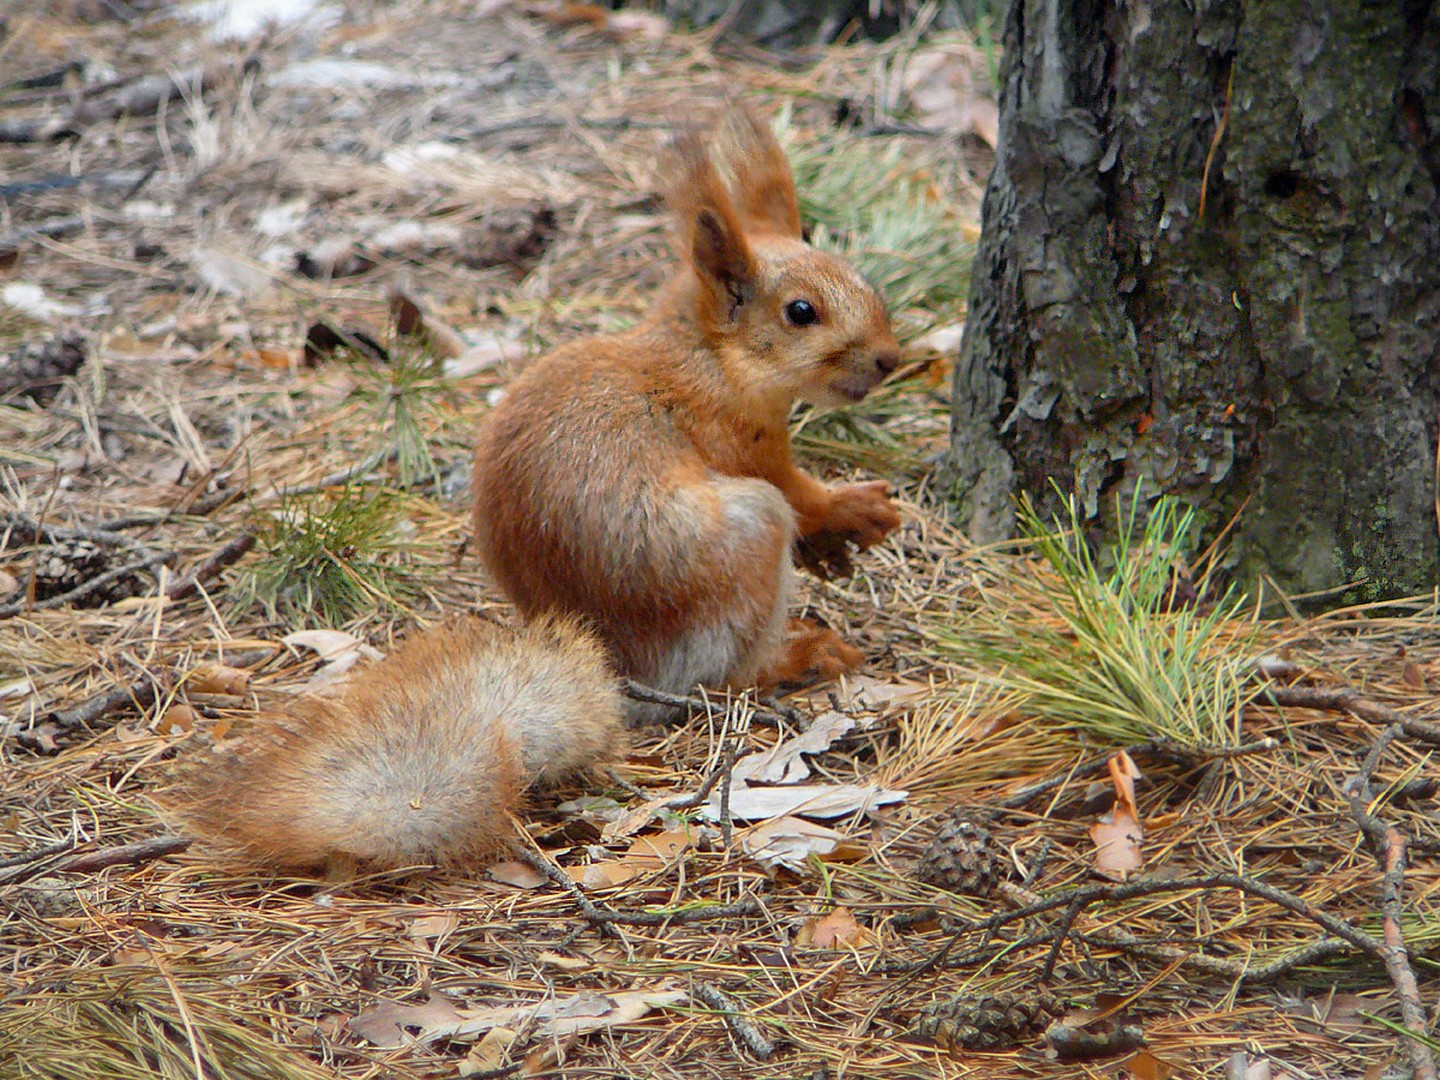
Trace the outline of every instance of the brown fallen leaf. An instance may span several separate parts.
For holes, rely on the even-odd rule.
[[[1406,661],[1403,666],[1402,673],[1402,679],[1405,684],[1413,688],[1421,690],[1427,689],[1427,679],[1423,668],[1418,664],[1412,661]]]
[[[423,1004],[413,1005],[390,1001],[382,1001],[364,1010],[346,1025],[352,1033],[381,1048],[396,1048],[406,1045],[414,1028],[416,1038],[427,1041],[427,1032],[458,1024],[463,1016],[453,1001],[433,992]]]
[[[626,812],[618,818],[609,822],[603,827],[601,837],[603,842],[609,842],[633,835],[659,817],[675,797],[673,794],[667,794],[650,800]]]
[[[656,1009],[683,1005],[689,996],[681,990],[656,989],[607,993],[590,991],[533,1002],[462,1009],[433,993],[426,1003],[411,1006],[385,1000],[365,1010],[349,1026],[351,1031],[382,1048],[394,1048],[415,1041],[426,1045],[442,1039],[472,1040],[497,1027],[519,1030],[532,1026],[538,1038],[566,1038],[589,1031],[634,1022]]]
[[[1136,1080],[1169,1080],[1178,1073],[1180,1066],[1174,1063],[1160,1058],[1145,1050],[1138,1052],[1120,1066],[1120,1075],[1132,1077]]]
[[[391,291],[389,304],[391,319],[397,334],[402,337],[415,337],[434,356],[441,359],[455,359],[466,353],[466,347],[458,332],[443,321],[422,303],[397,286]]]
[[[1090,828],[1089,833],[1097,848],[1094,860],[1095,873],[1109,880],[1124,881],[1144,863],[1141,845],[1145,833],[1139,821],[1134,795],[1134,780],[1141,775],[1133,760],[1122,751],[1110,758],[1109,767],[1116,794],[1114,807]]]
[[[177,732],[188,732],[194,729],[197,716],[192,708],[186,705],[176,704],[168,707],[155,728],[159,734],[171,734]]]
[[[303,366],[305,362],[305,355],[303,350],[296,348],[260,347],[241,349],[238,358],[239,362],[249,366],[272,370],[288,371]]]
[[[281,639],[285,645],[307,648],[317,653],[325,662],[307,681],[303,688],[306,692],[313,692],[327,688],[363,659],[379,660],[383,657],[382,653],[350,634],[340,631],[319,629],[292,632]]]
[[[422,917],[410,921],[406,928],[411,939],[419,943],[444,937],[459,927],[461,919],[456,912],[442,912],[436,914]]]
[[[624,861],[632,861],[651,867],[658,867],[675,859],[694,845],[694,832],[685,828],[637,837],[623,857]]]
[[[823,858],[841,849],[846,840],[844,834],[825,826],[796,817],[788,816],[773,819],[753,828],[738,833],[737,837],[746,853],[764,866],[779,866],[803,873],[811,858]]]
[[[573,880],[588,890],[613,888],[624,884],[642,872],[642,867],[636,863],[619,860],[610,860],[581,866],[573,866],[565,868]]]
[[[595,966],[593,962],[587,958],[568,956],[548,950],[543,950],[536,954],[536,961],[543,966],[569,972],[573,972],[589,970]]]
[[[833,911],[822,917],[807,919],[796,932],[795,945],[827,949],[846,947],[861,947],[873,942],[873,935],[856,921],[852,912],[846,906],[837,906]]]
[[[527,890],[539,888],[546,883],[547,879],[544,875],[527,864],[515,861],[504,861],[490,865],[486,872],[489,877],[498,882]]]
[[[215,662],[206,662],[199,665],[190,672],[185,680],[188,689],[195,693],[231,696],[244,696],[249,689],[250,671]]]
[[[460,1063],[458,1071],[461,1077],[465,1077],[497,1070],[503,1066],[509,1050],[518,1037],[518,1033],[512,1029],[501,1027],[496,1027],[487,1032],[471,1049]]]

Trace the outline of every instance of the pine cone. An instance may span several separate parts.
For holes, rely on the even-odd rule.
[[[88,358],[85,337],[77,332],[67,332],[43,341],[33,341],[21,345],[7,355],[0,353],[0,396],[7,396],[18,391],[44,407],[57,395],[65,379],[75,374]]]
[[[1063,1014],[1063,1004],[1053,995],[1038,991],[1022,996],[1007,992],[988,994],[963,994],[933,1003],[921,1010],[914,1033],[954,1053],[959,1050],[1003,1050],[1013,1048],[1037,1036],[1048,1026],[1050,1018]]]
[[[1002,873],[990,832],[975,820],[973,813],[964,807],[956,806],[944,815],[933,838],[920,859],[916,869],[916,876],[922,881],[959,894],[985,897],[992,893]]]
[[[112,569],[115,553],[89,540],[75,538],[57,541],[40,549],[35,556],[35,598],[41,600],[66,593]],[[85,607],[102,606],[137,594],[144,587],[138,574],[125,574],[79,600],[76,606]]]

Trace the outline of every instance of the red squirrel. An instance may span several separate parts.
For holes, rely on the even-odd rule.
[[[666,691],[832,677],[859,664],[863,655],[832,630],[787,622],[796,538],[868,548],[896,528],[900,520],[883,481],[827,487],[795,466],[788,434],[788,413],[799,397],[822,404],[857,402],[898,365],[898,348],[880,295],[848,262],[805,244],[790,167],[768,126],[746,109],[732,108],[706,138],[692,130],[676,144],[668,181],[681,265],[642,323],[627,332],[575,341],[533,361],[487,418],[479,434],[474,473],[476,533],[482,560],[529,625],[515,633],[473,620],[416,635],[392,657],[357,675],[338,699],[306,699],[278,717],[180,809],[190,829],[286,869],[392,868],[420,863],[469,864],[504,847],[512,813],[529,783],[562,778],[621,752],[626,741],[617,673]]]
[[[663,691],[686,692],[696,685],[769,685],[810,677],[831,678],[857,665],[863,656],[830,629],[792,626],[786,619],[792,579],[792,546],[798,537],[838,537],[864,549],[884,538],[901,521],[883,481],[828,487],[796,467],[787,422],[797,398],[824,405],[857,402],[897,366],[900,355],[881,296],[851,265],[804,242],[791,168],[768,125],[745,108],[731,107],[708,139],[692,129],[674,147],[667,196],[675,221],[680,267],[642,322],[624,333],[577,340],[535,360],[513,384],[482,427],[475,458],[476,534],[483,563],[526,619],[551,611],[573,614],[597,630],[618,672]]]

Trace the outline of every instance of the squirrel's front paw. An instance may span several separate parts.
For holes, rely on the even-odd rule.
[[[830,513],[824,527],[826,531],[842,533],[862,551],[881,541],[901,523],[900,514],[889,496],[890,486],[885,480],[838,486],[832,489],[833,500]]]
[[[829,681],[859,666],[864,661],[864,653],[848,644],[832,629],[800,620],[793,620],[784,647],[774,664],[761,675],[758,683],[764,688],[771,689],[784,685],[807,685],[817,681]]]

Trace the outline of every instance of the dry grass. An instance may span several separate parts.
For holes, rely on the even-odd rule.
[[[1115,1063],[1053,1063],[1035,1038],[1010,1051],[953,1057],[906,1036],[922,1006],[959,990],[1033,992],[1059,917],[1053,913],[958,939],[939,968],[916,970],[968,925],[1006,910],[1003,899],[948,895],[911,877],[936,811],[958,801],[986,809],[1007,862],[1038,870],[1030,888],[1044,896],[1093,879],[1089,827],[1104,805],[1087,787],[1112,746],[1005,695],[978,660],[943,657],[929,639],[937,622],[963,627],[986,595],[1005,599],[1008,620],[1040,620],[1031,552],[970,547],[931,502],[927,460],[946,440],[937,361],[917,354],[914,375],[856,411],[801,421],[810,465],[836,476],[857,465],[898,484],[907,524],[843,584],[807,584],[803,602],[866,648],[874,677],[913,692],[909,702],[814,761],[821,774],[909,788],[909,800],[871,819],[835,823],[853,843],[803,874],[769,872],[713,841],[596,898],[629,915],[753,899],[754,913],[595,932],[567,892],[444,875],[330,885],[217,866],[202,853],[16,883],[25,855],[62,842],[105,848],[164,833],[155,797],[216,727],[303,683],[315,663],[277,644],[301,616],[238,600],[235,584],[265,562],[264,549],[185,600],[140,596],[101,607],[27,611],[0,624],[0,707],[15,725],[0,751],[0,1076],[452,1076],[469,1047],[461,1041],[379,1050],[342,1026],[378,1000],[530,1003],[581,992],[718,985],[780,1046],[771,1063],[756,1063],[717,1014],[696,1004],[562,1044],[549,1075],[946,1077],[1115,1076]],[[337,472],[364,461],[357,483],[398,500],[371,555],[387,574],[412,567],[406,589],[333,618],[379,646],[458,607],[506,611],[463,548],[468,434],[513,365],[401,379],[366,360],[300,365],[305,329],[319,319],[384,335],[387,288],[400,277],[458,327],[530,350],[632,320],[665,272],[665,238],[651,193],[654,153],[666,129],[697,100],[740,91],[788,121],[815,177],[856,167],[848,153],[927,176],[943,219],[975,223],[977,184],[941,140],[834,132],[830,108],[843,96],[869,120],[888,122],[897,45],[840,48],[786,68],[717,52],[703,36],[622,41],[520,12],[477,15],[473,3],[353,5],[329,28],[276,33],[258,50],[259,73],[233,74],[204,97],[171,103],[166,119],[108,120],[69,143],[0,147],[0,171],[7,179],[86,176],[85,184],[8,198],[0,233],[80,213],[81,230],[24,241],[6,280],[40,284],[92,331],[92,361],[45,411],[16,398],[0,408],[0,495],[11,508],[59,525],[111,528],[171,558],[162,581],[186,573],[237,533],[301,500],[334,498]],[[1270,1055],[1278,1076],[1356,1077],[1372,1062],[1399,1060],[1393,993],[1380,966],[1351,952],[1301,965],[1275,983],[1248,984],[1159,958],[1163,946],[1259,966],[1319,940],[1316,925],[1234,890],[1205,890],[1089,907],[1059,953],[1052,989],[1080,1004],[1128,994],[1155,1054],[1194,1075],[1219,1076],[1232,1052]],[[1240,716],[1243,739],[1277,738],[1276,749],[1219,760],[1142,759],[1146,876],[1244,872],[1378,934],[1378,873],[1349,816],[1344,788],[1377,730],[1355,716],[1248,705]],[[1435,609],[1423,606],[1230,628],[1319,685],[1351,685],[1423,717],[1440,674]],[[195,26],[154,17],[131,27],[38,13],[10,26],[29,75],[85,54],[127,71],[240,59],[240,48],[202,44]],[[1440,838],[1431,797],[1406,796],[1403,783],[1435,773],[1425,745],[1402,739],[1380,762],[1377,812],[1412,837],[1405,926],[1425,993],[1433,1001],[1440,944]],[[715,754],[706,721],[645,736],[624,777],[652,797],[695,789]],[[604,861],[626,846],[597,842],[597,824],[541,806],[526,814],[542,847],[563,864]],[[135,685],[155,688],[155,704],[121,709],[35,750],[16,735],[94,696]],[[295,86],[300,58],[339,56],[389,65],[405,85]],[[294,249],[315,253],[337,238],[373,265],[357,276],[305,278],[291,271]],[[212,658],[250,669],[246,698],[184,693],[183,675]],[[799,928],[841,904],[871,933],[846,948],[805,944]],[[40,115],[58,99],[44,88],[4,93],[5,116]],[[9,534],[2,566],[24,582],[37,559],[28,535]],[[178,700],[197,710],[196,732],[164,730],[160,718]],[[955,318],[915,280],[914,320]],[[546,240],[514,246],[542,209],[553,222]],[[34,329],[0,310],[0,341]],[[1102,932],[1118,925],[1142,943],[1120,948]]]

